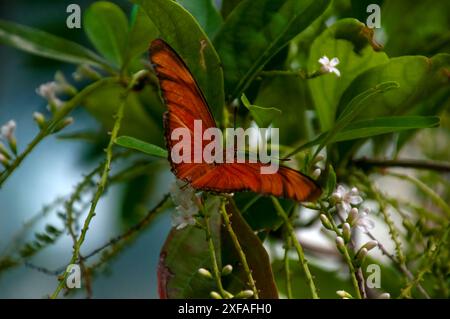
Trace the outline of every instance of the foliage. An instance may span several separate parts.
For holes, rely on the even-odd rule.
[[[296,203],[252,193],[223,194],[200,192],[190,198],[198,211],[186,225],[171,230],[162,249],[158,270],[159,292],[161,298],[317,298],[375,298],[389,296],[407,298],[427,297],[449,298],[449,284],[450,155],[448,151],[449,131],[450,63],[448,26],[448,4],[432,2],[383,1],[381,21],[389,39],[384,46],[376,41],[376,31],[345,13],[352,12],[343,1],[313,0],[223,0],[220,9],[211,1],[134,0],[129,13],[110,1],[97,1],[84,11],[83,29],[94,50],[49,33],[10,21],[0,21],[0,43],[36,55],[76,65],[75,79],[69,81],[58,71],[54,81],[38,89],[49,105],[49,112],[33,114],[40,131],[27,146],[17,145],[12,124],[5,125],[0,143],[0,189],[43,140],[55,134],[66,139],[84,137],[106,153],[93,171],[83,177],[72,193],[58,199],[24,225],[0,257],[0,273],[30,262],[33,257],[67,234],[73,243],[72,262],[82,265],[87,297],[92,295],[90,280],[109,262],[137,238],[159,212],[178,214],[175,192],[168,183],[158,182],[156,176],[169,170],[162,118],[165,108],[154,73],[145,54],[151,40],[162,38],[178,52],[196,79],[220,128],[238,125],[280,128],[280,152],[291,159],[287,164],[316,179],[323,189],[323,195],[314,203]],[[83,245],[98,204],[109,187],[115,183],[124,185],[123,233],[94,251],[86,252]],[[98,133],[60,134],[73,120],[73,110],[82,106],[98,123]],[[415,191],[414,200],[397,197],[391,186],[379,186],[382,174],[401,180]],[[327,246],[298,239],[297,230],[325,232]],[[64,266],[54,271],[36,267],[60,279],[51,297],[56,298],[65,287],[66,270]],[[370,275],[367,265],[381,265],[381,287],[369,288],[366,283]],[[35,223],[46,218],[56,211],[64,226],[47,225],[44,230],[36,230]],[[387,229],[384,238],[376,238],[363,212],[369,207],[377,228]],[[444,134],[444,151],[429,148],[439,134]],[[424,138],[420,159],[406,159]],[[157,205],[152,205],[156,187],[167,194]],[[318,61],[324,56],[339,58],[339,64],[331,66]],[[421,26],[409,15],[403,19],[405,7],[421,20]],[[341,76],[333,75],[332,67],[336,67]],[[334,270],[324,266],[331,259]]]

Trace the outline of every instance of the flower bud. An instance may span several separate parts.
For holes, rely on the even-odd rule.
[[[342,235],[345,243],[346,243],[350,242],[351,236],[351,229],[349,224],[348,223],[344,223],[342,227]]]
[[[223,299],[221,295],[218,293],[214,291],[212,291],[211,290],[210,295],[213,299]]]
[[[75,120],[71,117],[67,117],[69,118],[66,118],[56,126],[53,132],[54,133],[60,132],[62,130],[73,123],[74,121]]]
[[[334,229],[333,228],[331,223],[327,216],[324,214],[320,214],[320,216],[319,216],[323,226],[327,229],[330,230]]]
[[[211,279],[213,278],[211,272],[208,270],[204,268],[199,268],[198,271],[198,273],[202,276],[206,278]]]
[[[316,168],[313,172],[311,176],[313,179],[317,179],[320,175],[321,174],[321,170],[320,168]]]
[[[254,294],[252,290],[244,290],[240,292],[235,296],[235,298],[240,299],[247,299],[253,297]]]
[[[33,114],[33,118],[34,120],[37,124],[40,129],[43,129],[45,127],[46,121],[45,117],[42,113],[38,112],[34,112]]]
[[[230,299],[234,298],[234,295],[229,292],[225,290],[224,289],[224,294],[226,299]]]
[[[379,299],[390,299],[391,297],[389,293],[383,293],[379,295],[378,298]]]
[[[229,265],[225,265],[222,270],[222,276],[226,276],[232,273],[233,269],[232,265],[228,264]]]
[[[368,253],[368,251],[367,249],[363,247],[357,253],[355,257],[356,265],[358,267],[363,264],[364,260],[366,257]]]
[[[374,240],[372,240],[368,242],[361,247],[362,248],[368,249],[366,250],[369,251],[374,248],[378,246],[378,242]]]
[[[9,153],[8,152],[8,151],[4,145],[0,142],[0,155],[3,155],[7,160],[11,159],[11,157]]]
[[[340,290],[336,291],[336,294],[340,297],[344,299],[351,299],[353,298],[351,294],[350,294],[344,290]]]
[[[336,239],[336,245],[340,253],[344,254],[345,252],[345,243],[343,238],[339,236],[337,236]]]
[[[0,162],[3,166],[7,167],[9,166],[9,162],[7,158],[1,153],[0,154]]]
[[[359,213],[357,208],[353,207],[350,211],[347,218],[347,222],[350,226],[354,226],[355,221],[356,222]]]

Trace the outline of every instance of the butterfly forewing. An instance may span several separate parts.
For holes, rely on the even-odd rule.
[[[162,94],[168,109],[164,116],[165,138],[172,170],[177,177],[190,183],[195,189],[227,193],[247,190],[267,195],[271,195],[288,198],[298,201],[312,200],[317,198],[322,191],[313,180],[297,171],[281,166],[277,172],[272,174],[261,174],[261,167],[267,164],[257,163],[215,163],[209,164],[205,162],[197,163],[173,163],[171,156],[171,150],[177,141],[173,141],[171,137],[172,133],[175,129],[183,127],[189,129],[193,138],[194,134],[194,120],[201,120],[202,126],[202,133],[208,128],[217,127],[207,103],[198,85],[184,62],[172,48],[160,38],[152,42],[150,49],[150,58],[158,77]],[[192,138],[191,143],[191,152],[194,152],[194,142]],[[205,141],[201,144],[203,148],[210,141]]]

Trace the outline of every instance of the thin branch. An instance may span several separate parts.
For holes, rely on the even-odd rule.
[[[305,274],[306,280],[310,290],[313,299],[319,299],[316,287],[312,276],[306,259],[304,253],[303,249],[298,240],[294,229],[290,221],[288,216],[279,202],[278,199],[272,196],[271,198],[275,208],[279,216],[283,219],[288,231],[289,235],[292,239],[293,244],[297,252],[299,259],[299,263]]]
[[[450,163],[441,161],[424,160],[408,159],[385,160],[362,158],[352,160],[352,164],[365,170],[375,167],[397,167],[406,168],[421,169],[432,170],[440,172],[450,172]]]
[[[244,252],[240,244],[236,234],[233,229],[225,206],[226,203],[224,199],[221,204],[220,210],[227,230],[238,254],[241,263],[247,276],[248,282],[253,292],[255,299],[259,299],[259,296],[255,281],[252,275],[252,272],[249,266]]]
[[[106,158],[101,177],[97,190],[93,198],[90,210],[86,218],[79,237],[74,247],[74,249],[70,264],[77,262],[79,260],[81,247],[85,239],[87,231],[89,228],[91,221],[95,215],[96,208],[101,196],[103,195],[108,179],[112,158],[112,151],[114,143],[120,129],[122,120],[124,115],[124,111],[128,94],[131,88],[129,86],[122,97],[123,99],[115,116],[115,120],[108,145],[105,151],[106,153]],[[56,298],[63,287],[68,276],[69,272],[66,270],[53,294],[51,296],[52,300]]]
[[[117,83],[117,78],[109,77],[98,81],[86,87],[74,97],[63,105],[60,109],[57,110],[52,120],[48,122],[34,138],[22,153],[15,158],[13,162],[9,165],[7,169],[0,174],[0,189],[10,175],[19,167],[22,162],[41,141],[48,136],[51,135],[58,126],[74,108],[78,106],[86,97],[99,88],[110,84]]]
[[[389,258],[398,269],[410,280],[414,280],[414,276],[411,271],[407,268],[406,264],[399,263],[399,262],[393,254],[389,253],[385,247],[373,236],[373,234],[368,231],[366,234],[373,240],[377,241],[378,243],[377,247],[379,248],[383,255],[384,255]],[[420,283],[418,283],[417,286],[418,289],[422,294],[425,298],[430,299],[429,295]]]

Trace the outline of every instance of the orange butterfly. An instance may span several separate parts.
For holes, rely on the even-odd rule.
[[[174,50],[161,39],[156,39],[150,45],[150,59],[155,69],[159,82],[162,94],[168,109],[164,116],[165,138],[172,170],[176,177],[189,183],[194,189],[224,193],[231,193],[241,191],[248,191],[292,199],[296,201],[311,201],[319,197],[321,193],[320,187],[310,178],[291,168],[280,166],[277,172],[272,174],[261,174],[261,168],[264,164],[260,162],[252,163],[248,162],[242,163],[208,163],[204,161],[197,163],[174,163],[171,158],[171,151],[174,145],[171,135],[176,128],[188,128],[194,136],[194,120],[201,120],[203,133],[207,128],[216,128],[216,124],[204,96],[186,65]]]

